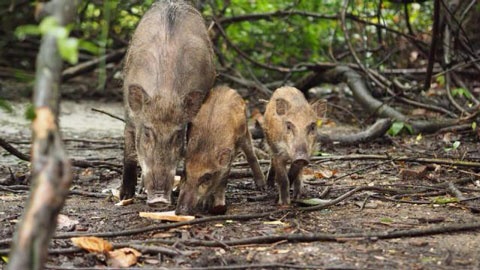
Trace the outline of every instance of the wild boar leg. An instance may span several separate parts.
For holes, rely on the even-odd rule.
[[[296,200],[300,199],[301,193],[302,193],[301,189],[302,179],[302,172],[303,166],[301,165],[292,164],[290,168],[288,173],[288,177],[290,182],[293,186],[293,199]]]
[[[286,205],[290,204],[290,200],[289,187],[290,187],[286,167],[286,161],[276,157],[272,158],[272,165],[275,171],[275,182],[277,183],[279,195],[279,199],[278,204],[282,205]]]
[[[247,128],[247,131],[245,137],[243,138],[240,146],[243,152],[245,153],[247,161],[251,168],[253,173],[254,179],[256,185],[259,190],[263,190],[266,184],[264,175],[261,169],[257,158],[254,153],[251,139],[251,135]]]
[[[267,183],[268,187],[274,187],[275,183],[275,170],[273,164],[273,158],[270,163],[270,166],[267,173]]]
[[[135,188],[137,180],[137,158],[135,146],[135,129],[132,125],[127,123],[124,130],[124,161],[123,174],[122,185],[120,191],[120,199],[128,199],[133,197],[135,193]]]

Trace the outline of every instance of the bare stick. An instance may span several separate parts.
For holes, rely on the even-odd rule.
[[[126,121],[122,118],[114,115],[105,111],[99,109],[93,108],[91,108],[92,111],[98,112],[109,116],[115,119],[119,120],[123,122],[124,122]]]
[[[22,219],[15,234],[13,247],[9,257],[9,262],[7,269],[11,270],[24,269],[42,269],[48,254],[48,245],[56,226],[58,214],[62,208],[72,179],[70,162],[63,148],[58,126],[59,98],[59,86],[62,61],[58,51],[57,38],[53,33],[47,33],[43,35],[39,52],[37,56],[36,77],[33,103],[34,103],[36,117],[32,125],[32,130],[34,141],[32,148],[32,172],[33,186]],[[64,26],[73,20],[79,1],[63,0],[52,0],[42,6],[46,15],[51,15],[60,25]]]

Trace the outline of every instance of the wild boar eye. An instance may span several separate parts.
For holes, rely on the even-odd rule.
[[[293,123],[289,122],[286,122],[286,127],[287,131],[292,132],[294,130],[294,126]]]
[[[147,139],[151,139],[153,135],[152,135],[153,133],[151,129],[152,128],[144,127],[143,132],[144,137]]]

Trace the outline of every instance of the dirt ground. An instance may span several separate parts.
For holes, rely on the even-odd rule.
[[[479,215],[470,210],[479,207],[480,183],[479,169],[434,164],[364,159],[353,159],[346,161],[330,161],[320,160],[311,163],[308,167],[304,189],[304,198],[318,198],[328,186],[331,191],[321,199],[327,200],[336,198],[357,186],[377,186],[393,189],[390,193],[378,191],[361,191],[337,204],[318,211],[302,212],[299,203],[267,217],[241,220],[221,220],[163,230],[106,238],[113,243],[149,242],[150,250],[144,250],[135,267],[145,269],[174,268],[237,269],[251,268],[264,269],[480,269],[480,231],[469,231],[436,234],[429,236],[396,238],[385,240],[361,237],[334,241],[294,242],[284,240],[273,243],[253,243],[241,245],[227,245],[229,240],[266,236],[321,233],[336,234],[377,232],[382,233],[480,222]],[[68,196],[56,234],[72,233],[120,232],[166,223],[139,217],[139,211],[153,211],[146,206],[143,197],[136,198],[133,204],[121,207],[115,205],[115,199],[103,192],[120,187],[121,174],[117,168],[74,168],[73,190],[83,194]],[[61,124],[67,150],[72,158],[93,161],[106,161],[121,165],[122,157],[122,122],[92,111],[91,108],[101,109],[119,116],[123,116],[121,104],[95,101],[81,102],[68,101],[63,103]],[[469,132],[461,133],[455,132],[419,137],[411,136],[384,138],[356,146],[324,146],[321,151],[332,155],[358,155],[369,154],[435,158],[442,157],[480,162],[479,141]],[[27,192],[29,164],[14,157],[0,148],[0,228],[0,239],[10,239],[21,216],[28,196]],[[277,210],[275,189],[265,196],[255,189],[251,178],[230,179],[227,192],[228,215],[267,213]],[[106,256],[90,254],[72,248],[72,242],[67,238],[52,240],[51,248],[57,251],[49,255],[48,266],[54,269],[106,268]],[[30,141],[29,122],[22,117],[25,102],[14,102],[17,114],[8,114],[0,110],[0,136],[25,153],[29,153]],[[460,181],[456,186],[466,198],[474,198],[468,202],[456,202],[444,183]],[[217,247],[194,246],[185,241],[194,239],[218,242]],[[5,254],[10,245],[4,243],[1,247],[0,269],[5,268]],[[407,175],[408,169],[417,169],[422,165],[427,165],[425,174]],[[340,132],[340,127],[332,125],[323,128],[323,132]],[[446,151],[453,141],[462,142],[457,149]],[[161,254],[160,248],[175,251],[176,255]],[[238,162],[233,169],[247,169]],[[266,171],[269,165],[263,162],[261,167]],[[12,183],[4,183],[12,180],[9,168],[15,177]],[[156,240],[171,244],[152,243]],[[172,210],[174,206],[159,210]],[[254,141],[259,148],[262,142]]]

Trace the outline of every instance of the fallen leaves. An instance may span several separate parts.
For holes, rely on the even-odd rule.
[[[132,248],[122,248],[113,250],[113,245],[109,242],[101,238],[95,237],[75,237],[70,239],[75,246],[79,247],[91,253],[105,254],[107,258],[107,262],[108,266],[124,268],[129,267],[136,264],[139,258],[142,254],[138,251]]]
[[[71,238],[71,240],[75,246],[79,247],[92,253],[104,253],[113,250],[113,246],[107,241],[101,238],[95,237],[73,237],[75,238]]]
[[[119,267],[124,268],[129,267],[136,264],[138,259],[141,255],[142,254],[138,251],[132,248],[123,248],[108,252],[108,257],[107,264],[112,267]]]

